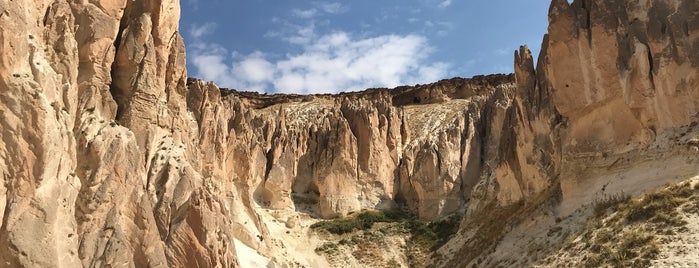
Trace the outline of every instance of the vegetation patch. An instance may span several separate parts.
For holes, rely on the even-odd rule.
[[[548,258],[546,262],[550,264],[558,258],[558,266],[576,263],[583,263],[585,267],[646,267],[651,265],[651,261],[658,258],[660,251],[660,245],[663,236],[684,232],[686,223],[679,211],[685,211],[693,205],[693,200],[697,198],[697,189],[687,182],[676,185],[669,186],[661,190],[632,199],[625,195],[618,195],[607,197],[593,203],[594,217],[589,220],[585,228],[562,248],[557,258]]]
[[[678,223],[673,220],[677,218],[677,213],[674,209],[688,200],[687,199],[693,195],[694,191],[689,185],[685,185],[681,186],[675,186],[653,193],[647,195],[643,198],[638,200],[632,200],[624,210],[624,214],[627,221],[632,222],[646,221],[651,219],[658,220],[674,225],[678,225]]]
[[[316,248],[315,251],[317,253],[321,253],[332,254],[338,251],[338,245],[334,243],[328,242],[327,242],[322,245]]]
[[[602,198],[598,199],[593,202],[593,210],[595,217],[600,217],[606,214],[609,209],[616,210],[620,204],[624,204],[630,200],[630,196],[624,193],[609,195]]]
[[[415,220],[405,222],[404,225],[411,233],[411,242],[431,250],[435,250],[445,244],[457,230],[459,225],[459,218],[455,216],[444,218],[428,222]]]
[[[654,235],[643,228],[625,228],[621,234],[612,233],[608,228],[603,228],[596,232],[592,242],[586,246],[590,253],[583,259],[586,267],[603,267],[607,266],[620,267],[646,267],[650,265],[650,261],[655,258],[659,253],[659,249]]]
[[[386,223],[398,223],[400,227],[410,233],[410,242],[424,246],[433,250],[446,243],[451,236],[457,231],[460,218],[455,215],[431,221],[418,220],[414,215],[402,211],[394,210],[392,211],[364,211],[352,217],[321,221],[311,225],[312,229],[327,231],[329,233],[339,235],[350,233],[361,230],[368,230],[372,228],[375,223],[383,222]]]
[[[315,223],[310,227],[313,229],[320,230],[324,230],[332,234],[340,235],[360,230],[366,230],[371,229],[374,223],[383,222],[400,222],[404,221],[408,218],[407,214],[400,211],[364,211],[357,215],[352,217],[322,221]]]
[[[660,251],[656,235],[675,232],[672,228],[684,226],[688,223],[679,216],[677,208],[686,202],[693,196],[695,191],[688,183],[671,186],[656,192],[650,193],[636,199],[632,199],[627,197],[613,198],[606,202],[611,205],[598,203],[594,208],[597,219],[592,220],[588,227],[588,231],[584,234],[584,238],[592,238],[584,247],[592,252],[584,259],[587,267],[596,267],[608,265],[619,267],[645,267],[650,265],[650,261],[656,258]],[[599,219],[598,206],[606,206],[612,209],[616,213],[605,219]]]
[[[339,247],[347,248],[358,261],[369,260],[376,264],[381,257],[375,254],[383,248],[390,237],[401,237],[405,242],[404,250],[408,265],[421,265],[427,255],[443,245],[454,235],[458,228],[461,217],[456,215],[430,221],[420,220],[413,214],[398,210],[389,211],[365,211],[349,217],[330,220],[321,221],[311,225],[312,229],[334,235],[345,235],[336,243],[328,242],[317,248],[316,252],[331,255],[335,254]],[[386,223],[377,228],[373,228],[376,223]],[[396,265],[397,261],[393,260],[388,266]]]

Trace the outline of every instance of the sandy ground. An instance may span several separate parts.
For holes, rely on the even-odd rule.
[[[659,258],[652,262],[652,267],[699,267],[699,213],[695,212],[693,213],[681,212],[682,217],[687,223],[685,232],[667,236],[661,236],[660,240],[665,242],[660,247],[660,251]],[[692,203],[684,205],[695,206],[699,211],[699,201]],[[695,186],[699,181],[699,176],[692,179]],[[678,211],[684,211],[680,207]]]
[[[563,200],[561,204],[561,214],[565,216],[571,213],[578,208],[609,196],[618,194],[636,196],[648,190],[661,188],[665,184],[678,182],[699,174],[699,155],[681,152],[667,153],[658,159],[649,160],[643,159],[629,159],[630,163],[624,163],[625,167],[618,169],[614,166],[625,159],[611,161],[608,170],[602,174],[571,174],[563,175],[562,178],[568,178],[577,175],[579,179],[573,180],[562,179],[561,184],[563,192]]]
[[[668,243],[661,246],[661,250],[659,258],[652,262],[652,267],[664,268],[669,267],[699,267],[699,215],[695,214],[691,215],[684,215],[690,217],[685,217],[689,224],[685,226],[689,229],[684,233],[666,237],[669,241]]]
[[[325,259],[314,251],[314,250],[324,242],[311,232],[309,232],[310,225],[319,221],[306,214],[288,210],[275,210],[259,209],[258,212],[265,223],[270,235],[268,239],[272,239],[275,246],[275,252],[274,256],[270,256],[271,260],[276,266],[269,267],[286,267],[285,264],[289,267],[308,267],[312,268],[316,267],[320,268],[331,267]],[[251,267],[260,267],[258,266],[248,266]]]
[[[234,242],[239,263],[243,267],[267,267],[271,264],[269,259],[263,256],[262,256],[253,249],[249,247],[237,239],[235,239]]]

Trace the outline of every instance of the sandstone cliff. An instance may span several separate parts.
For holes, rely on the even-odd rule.
[[[557,109],[566,120],[566,127],[561,136],[563,153],[568,164],[561,176],[563,195],[580,202],[605,185],[631,193],[658,186],[670,181],[696,174],[696,165],[686,161],[696,159],[696,155],[685,150],[689,141],[695,137],[699,111],[699,53],[699,4],[695,1],[625,1],[621,4],[612,2],[576,1],[570,5],[564,1],[554,1],[551,7],[549,33],[545,38],[537,71],[542,88],[548,88]],[[564,202],[563,207],[569,210],[572,206]],[[653,172],[642,171],[638,168],[647,168]],[[667,165],[674,167],[668,171]]]
[[[537,114],[557,113],[560,117],[548,132],[545,126],[539,133],[552,135],[556,146],[549,152],[557,166],[549,178],[553,188],[514,206],[501,206],[463,222],[461,232],[435,256],[434,260],[449,266],[462,266],[474,264],[489,266],[502,265],[528,266],[546,257],[546,250],[555,249],[580,227],[589,212],[589,205],[618,196],[637,195],[646,190],[699,175],[696,139],[699,134],[697,97],[699,86],[699,26],[698,22],[699,4],[695,1],[620,1],[554,0],[549,11],[549,28],[535,69],[529,52],[524,47],[515,53],[516,101],[524,105],[524,122],[530,125],[551,121],[541,119]],[[546,107],[553,107],[554,112],[546,112]],[[463,256],[457,260],[448,256],[454,255]]]
[[[263,261],[294,266],[325,266],[329,264],[307,247],[316,240],[305,233],[313,217],[330,218],[365,209],[406,208],[427,220],[453,214],[464,215],[459,233],[432,257],[435,264],[453,266],[477,263],[504,264],[511,257],[501,255],[521,240],[511,238],[534,225],[549,224],[601,196],[623,191],[632,194],[699,173],[696,156],[699,74],[699,4],[692,0],[636,1],[553,1],[550,12],[550,24],[537,65],[525,46],[515,53],[515,74],[450,79],[431,84],[330,95],[267,95],[220,89],[211,83],[186,78],[184,44],[178,32],[179,4],[177,0],[133,1],[0,0],[0,133],[0,171],[2,178],[0,205],[0,263],[6,266],[76,267],[119,266],[225,267],[250,265],[241,256],[258,254]],[[529,215],[545,214],[539,223],[527,223],[520,220]],[[521,264],[536,262],[534,255]]]

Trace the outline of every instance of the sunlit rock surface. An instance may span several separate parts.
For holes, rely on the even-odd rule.
[[[596,199],[615,193],[635,194],[698,174],[699,132],[699,2],[687,0],[639,1],[554,1],[549,13],[550,24],[537,65],[526,46],[515,52],[515,74],[448,79],[431,84],[330,95],[268,95],[230,90],[186,76],[184,42],[178,32],[179,1],[132,1],[0,0],[0,172],[3,182],[0,186],[0,267],[101,267],[105,266],[156,267],[234,267],[268,262],[279,265],[325,267],[331,264],[313,251],[323,240],[308,232],[308,226],[320,218],[340,217],[366,209],[405,209],[426,220],[456,214],[463,218],[459,232],[426,263],[449,267],[472,265],[530,265],[543,256],[527,254],[524,241],[538,241],[541,229],[562,222],[573,227],[574,220],[563,220]],[[550,238],[546,247],[554,248],[560,241]]]

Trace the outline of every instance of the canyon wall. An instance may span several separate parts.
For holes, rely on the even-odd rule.
[[[537,71],[539,86],[550,92],[555,106],[565,122],[560,135],[564,166],[560,177],[563,197],[562,210],[571,211],[580,203],[588,202],[600,195],[623,192],[633,194],[696,174],[698,170],[694,162],[697,157],[690,145],[696,136],[696,124],[699,119],[699,4],[695,1],[679,0],[669,1],[608,1],[574,1],[571,5],[564,1],[553,1],[549,14],[549,32],[544,38]]]
[[[1,159],[0,170],[3,180],[0,207],[2,215],[0,262],[9,267],[61,267],[125,265],[162,267],[169,266],[236,266],[232,228],[219,194],[207,187],[196,159],[201,155],[196,145],[197,127],[186,106],[186,81],[184,43],[178,32],[179,1],[0,1],[0,49],[3,54],[0,63]]]
[[[546,187],[553,165],[543,166],[529,157],[536,141],[551,149],[553,142],[547,138],[519,143],[517,131],[528,131],[521,104],[514,105],[515,86],[512,76],[502,75],[447,80],[428,85],[342,94],[308,96],[278,95],[268,96],[220,89],[210,83],[186,79],[184,45],[178,32],[179,6],[178,1],[22,1],[2,1],[0,37],[3,54],[0,70],[2,125],[2,216],[0,261],[10,266],[102,266],[128,263],[137,266],[237,266],[236,242],[268,256],[282,255],[285,241],[271,236],[268,224],[260,215],[268,209],[304,212],[328,219],[364,209],[406,207],[423,218],[434,218],[465,210],[470,203],[516,202]],[[536,157],[550,158],[547,152]]]
[[[600,2],[555,0],[551,7],[549,29],[537,65],[526,46],[515,52],[515,75],[496,75],[448,79],[431,84],[330,95],[269,95],[221,89],[212,83],[186,78],[184,42],[178,32],[179,4],[177,0],[135,1],[0,0],[0,144],[0,211],[0,263],[9,266],[165,266],[184,267],[239,266],[241,250],[250,248],[278,264],[323,265],[319,257],[295,255],[291,240],[299,230],[297,215],[308,214],[322,218],[342,216],[364,209],[406,208],[427,220],[456,213],[465,215],[461,230],[448,247],[467,250],[474,241],[470,223],[498,208],[510,208],[558,197],[563,215],[600,195],[624,190],[632,194],[697,172],[695,145],[697,114],[699,35],[698,4],[690,0]],[[453,254],[446,259],[463,264],[473,261]],[[288,211],[292,216],[271,220],[265,216]],[[275,226],[281,223],[287,230],[278,234]]]
[[[501,206],[464,220],[459,233],[433,257],[432,261],[448,267],[464,267],[475,264],[487,266],[529,266],[536,263],[540,253],[531,251],[532,247],[555,248],[560,241],[551,236],[551,229],[563,220],[578,219],[588,206],[613,197],[638,195],[644,191],[696,176],[699,172],[699,126],[699,2],[688,0],[647,1],[640,0],[610,1],[575,0],[570,3],[565,0],[554,0],[549,11],[549,25],[535,69],[529,52],[524,47],[515,53],[515,78],[518,92],[515,100],[524,105],[525,122],[530,125],[548,121],[536,116],[542,108],[553,107],[552,114],[558,114],[559,120],[540,129],[540,133],[550,133],[557,146],[552,151],[536,146],[557,158],[555,171],[548,174],[553,188],[514,206]],[[534,129],[522,137],[538,132]]]

